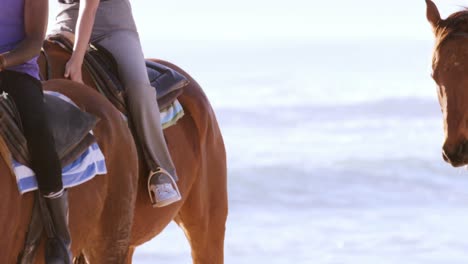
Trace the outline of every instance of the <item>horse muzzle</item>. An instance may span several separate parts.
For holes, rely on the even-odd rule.
[[[443,159],[454,167],[458,167],[463,166],[468,164],[468,141],[465,140],[457,144],[454,145],[444,144],[442,151],[442,155]]]

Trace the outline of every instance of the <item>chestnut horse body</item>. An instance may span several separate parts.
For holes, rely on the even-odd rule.
[[[71,235],[73,239],[72,249],[74,256],[84,252],[91,263],[124,263],[121,258],[126,258],[129,246],[130,226],[133,220],[133,213],[138,185],[138,162],[136,156],[136,149],[129,129],[117,110],[101,95],[83,85],[66,80],[52,80],[44,83],[44,89],[57,91],[71,98],[77,105],[101,119],[93,131],[103,153],[106,157],[107,175],[97,175],[94,179],[69,190]],[[0,193],[0,232],[2,236],[0,243],[0,263],[15,263],[18,256],[23,246],[31,214],[33,199],[32,192],[20,197],[11,166],[11,160],[9,151],[4,140],[0,137],[0,185],[2,189]],[[38,263],[43,263],[44,255],[43,247],[41,247],[36,258]],[[120,155],[127,152],[127,156]]]
[[[157,235],[173,220],[183,229],[190,244],[194,263],[224,263],[224,245],[225,225],[228,207],[227,194],[227,177],[226,156],[223,139],[213,110],[206,96],[197,82],[181,69],[174,65],[163,61],[158,62],[176,70],[183,74],[190,82],[188,86],[184,88],[184,93],[178,98],[184,109],[185,115],[174,125],[164,130],[166,140],[180,179],[178,183],[182,197],[182,201],[163,208],[152,208],[149,198],[146,185],[148,172],[141,160],[139,173],[138,192],[135,205],[134,218],[129,251],[126,263],[131,263],[133,253],[136,247],[150,240]],[[39,62],[43,76],[49,76],[50,79],[63,78],[65,64],[70,55],[58,46],[52,47],[46,49],[48,65],[46,65],[44,56],[40,57]],[[84,68],[83,73],[83,79],[86,84],[96,89],[91,77]]]
[[[442,19],[436,6],[431,0],[426,0],[427,7],[426,14],[435,36],[435,46],[433,54],[432,67],[432,76],[438,87],[438,97],[444,119],[444,141],[442,149],[442,155],[445,161],[456,167],[463,166],[468,164],[468,62],[468,10],[460,11],[451,15],[446,19]]]

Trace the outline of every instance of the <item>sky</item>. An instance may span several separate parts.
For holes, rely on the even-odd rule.
[[[307,0],[239,0],[233,1],[211,0],[182,0],[168,1],[146,0],[133,0],[132,4],[134,15],[141,34],[146,37],[145,41],[154,41],[158,39],[179,40],[224,41],[248,41],[275,40],[279,41],[292,40],[349,39],[363,40],[370,39],[404,38],[415,39],[430,39],[430,32],[425,19],[425,0],[399,0],[384,2],[380,1],[362,0],[347,1],[343,0],[329,1]],[[468,6],[468,1],[452,0],[440,0],[436,1],[443,17],[463,6]],[[51,1],[50,21],[53,21],[57,6],[56,1]]]

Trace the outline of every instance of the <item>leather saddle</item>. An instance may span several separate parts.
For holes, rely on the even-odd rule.
[[[127,115],[125,99],[125,91],[123,86],[118,77],[118,66],[110,52],[101,46],[96,44],[91,44],[84,58],[84,64],[87,70],[90,74],[99,92],[108,98],[119,111]],[[164,65],[147,59],[146,63],[148,75],[151,84],[156,90],[157,100],[160,110],[165,109],[173,103],[179,95],[183,94],[183,88],[188,85],[189,81],[185,76],[175,70]],[[47,50],[54,45],[58,45],[67,52],[71,54],[73,50],[73,45],[71,41],[62,35],[58,34],[49,36],[45,41],[43,47],[43,54],[48,62]],[[49,80],[49,69],[43,79]],[[47,69],[50,66],[46,62]]]
[[[82,111],[75,106],[55,96],[48,94],[44,95],[46,111],[49,121],[55,142],[55,145],[62,167],[66,166],[78,158],[91,144],[95,142],[95,138],[90,132],[95,126],[98,121],[97,117]],[[0,98],[0,135],[4,138],[13,158],[20,163],[30,167],[31,163],[26,139],[23,134],[23,130],[21,124],[21,119],[14,102],[5,92]]]

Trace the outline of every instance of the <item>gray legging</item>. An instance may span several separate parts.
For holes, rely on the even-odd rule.
[[[91,38],[91,42],[99,44],[112,53],[118,65],[119,74],[127,93],[127,104],[131,119],[135,129],[143,151],[149,163],[150,169],[154,170],[159,166],[166,170],[177,180],[177,175],[165,141],[161,126],[159,109],[156,98],[156,91],[151,85],[148,77],[143,53],[139,37],[132,15],[130,4],[127,0],[113,0],[103,2],[101,1],[98,8]],[[69,31],[74,32],[78,13],[79,4],[61,4],[59,13],[56,20],[56,26],[54,32],[63,31]]]

